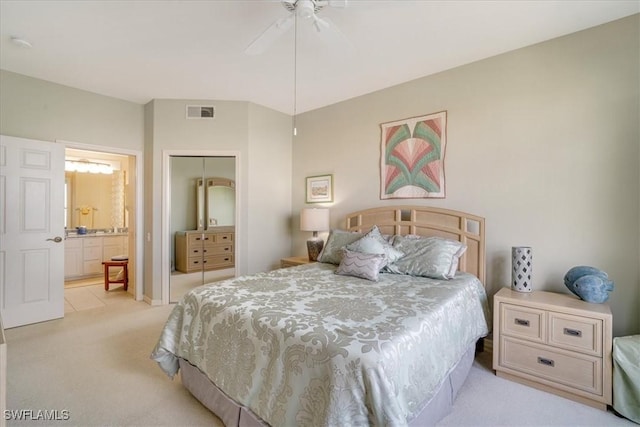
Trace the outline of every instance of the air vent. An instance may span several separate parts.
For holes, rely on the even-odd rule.
[[[214,106],[208,105],[186,105],[186,119],[214,119],[215,114],[215,110]]]

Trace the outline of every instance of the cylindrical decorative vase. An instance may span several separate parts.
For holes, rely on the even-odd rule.
[[[512,289],[519,292],[532,292],[532,284],[531,280],[532,276],[532,248],[519,246],[520,247],[512,247]]]

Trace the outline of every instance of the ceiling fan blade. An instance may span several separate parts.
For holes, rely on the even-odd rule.
[[[325,17],[321,18],[315,16],[313,20],[313,25],[318,34],[319,38],[328,46],[340,46],[350,51],[355,50],[355,47],[342,31],[329,19]]]
[[[291,27],[294,21],[295,15],[291,12],[289,15],[283,18],[279,19],[271,25],[261,34],[247,46],[244,53],[251,55],[257,55],[262,53],[269,47],[283,34]]]

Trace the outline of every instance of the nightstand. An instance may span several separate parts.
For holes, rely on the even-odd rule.
[[[498,376],[549,392],[604,410],[612,403],[612,315],[608,305],[587,303],[571,295],[541,291],[522,293],[504,288],[494,295],[494,325],[493,366]]]
[[[281,260],[281,268],[285,268],[314,262],[316,261],[310,261],[307,256],[293,256],[295,257],[291,257],[283,258]]]

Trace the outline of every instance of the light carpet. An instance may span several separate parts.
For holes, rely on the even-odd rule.
[[[152,307],[142,302],[124,301],[98,308],[70,313],[63,319],[6,330],[8,350],[7,410],[29,410],[68,411],[69,419],[65,421],[24,421],[8,420],[6,425],[102,426],[222,426],[221,422],[188,393],[177,378],[171,381],[149,357],[172,306]],[[440,422],[438,426],[637,426],[631,422],[608,412],[602,411],[496,377],[491,369],[491,353],[482,353],[477,358],[455,404],[454,411]]]

